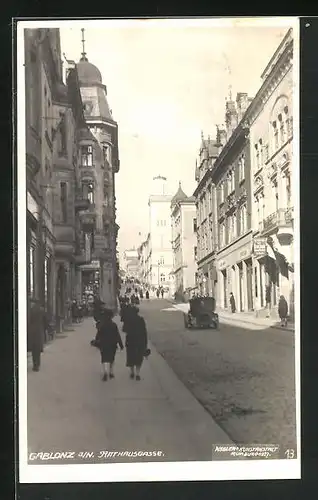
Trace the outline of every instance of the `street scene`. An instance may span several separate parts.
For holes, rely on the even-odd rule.
[[[298,327],[298,249],[297,163],[294,158],[294,91],[295,29],[284,17],[279,25],[259,18],[234,25],[200,24],[201,20],[178,20],[126,21],[122,24],[109,20],[95,29],[86,21],[54,27],[28,27],[23,30],[25,95],[26,156],[21,165],[26,171],[26,186],[19,190],[26,203],[26,287],[23,297],[27,306],[26,340],[19,331],[20,378],[27,381],[26,409],[27,457],[29,465],[90,464],[211,461],[243,459],[298,459],[297,416],[300,333]]]

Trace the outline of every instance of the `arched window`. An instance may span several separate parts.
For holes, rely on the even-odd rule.
[[[289,98],[285,95],[281,95],[276,101],[272,109],[270,121],[271,125],[271,134],[272,142],[271,146],[272,153],[274,153],[291,137],[292,133],[292,118],[290,115],[290,109]]]

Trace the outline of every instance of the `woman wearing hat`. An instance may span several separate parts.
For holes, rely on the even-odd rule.
[[[110,365],[109,366],[109,378],[114,378],[113,370],[115,358],[117,347],[119,345],[122,351],[124,347],[116,323],[112,321],[113,315],[113,311],[106,309],[102,314],[99,321],[98,325],[98,329],[96,337],[96,343],[100,350],[101,354],[101,360],[103,372],[102,380],[105,381],[108,379],[106,364]]]
[[[132,307],[128,320],[125,322],[123,330],[126,334],[126,366],[130,368],[130,378],[133,379],[140,380],[140,371],[144,356],[148,356],[150,352],[147,348],[147,332],[145,320],[139,314],[139,309],[135,307]]]

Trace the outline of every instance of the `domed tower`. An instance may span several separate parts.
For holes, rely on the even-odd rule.
[[[107,98],[107,89],[103,82],[100,70],[88,60],[85,50],[84,29],[82,29],[82,43],[83,47],[81,57],[76,66],[83,106],[85,122],[96,142],[93,148],[83,140],[81,144],[84,154],[84,161],[82,161],[82,174],[92,175],[94,180],[94,188],[93,205],[96,215],[96,224],[94,230],[94,250],[92,258],[100,277],[100,288],[99,292],[102,299],[108,307],[114,310],[117,306],[117,270],[116,259],[118,227],[116,223],[115,188],[115,175],[119,170],[118,147],[118,126],[112,115]]]

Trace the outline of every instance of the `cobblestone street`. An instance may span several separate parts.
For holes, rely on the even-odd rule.
[[[254,443],[264,444],[268,443],[279,444],[282,450],[296,447],[295,426],[295,405],[294,334],[289,331],[284,331],[272,328],[268,329],[229,325],[221,322],[220,330],[185,330],[183,323],[182,312],[178,311],[168,302],[155,300],[141,306],[141,310],[149,325],[149,336],[157,349],[177,375],[231,438],[235,442],[247,444]]]

